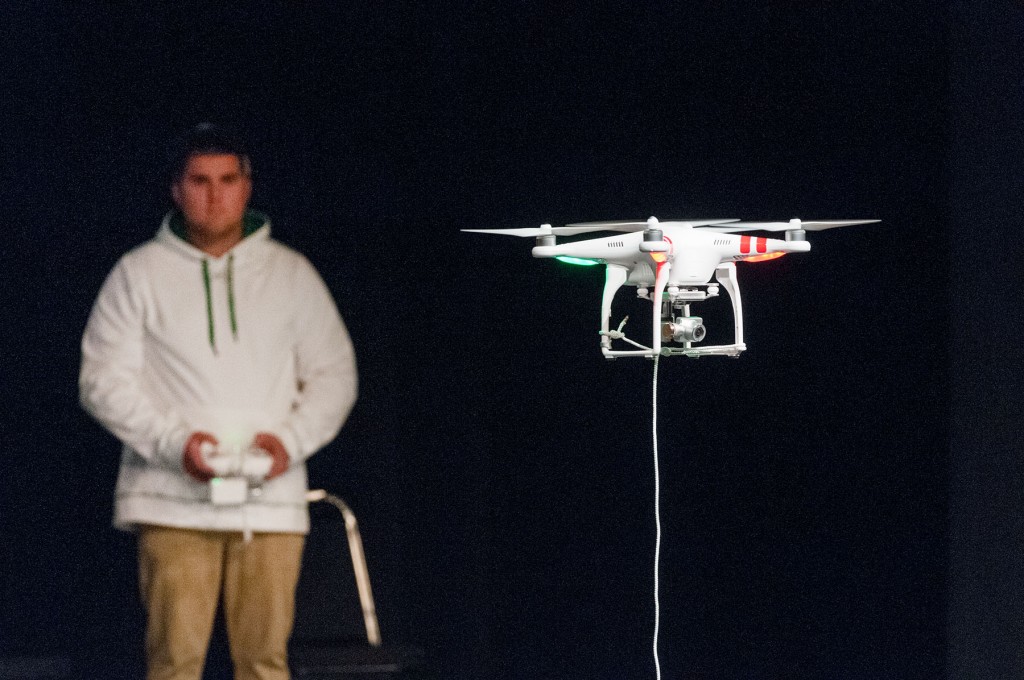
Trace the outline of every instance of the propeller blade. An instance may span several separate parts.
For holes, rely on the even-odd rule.
[[[594,221],[578,223],[573,223],[566,226],[580,227],[578,226],[597,227],[620,226],[645,225],[648,223],[644,220],[611,220],[607,221]]]
[[[530,228],[490,229],[462,229],[463,232],[469,232],[526,237],[533,237],[545,235],[572,235],[602,231],[632,231],[634,230],[611,229],[601,227],[564,226],[566,227]]]
[[[869,220],[838,220],[816,221],[801,221],[801,229],[812,231],[820,231],[840,227],[859,225],[864,224],[878,223],[882,220],[873,219]]]
[[[807,231],[819,231],[841,227],[881,222],[878,220],[828,220],[824,221],[814,220],[795,220],[787,222],[778,221],[772,222],[746,222],[738,221],[723,227],[708,227],[703,230],[724,233],[744,231],[788,231],[800,229]]]
[[[642,221],[606,221],[575,223],[566,226],[571,227],[581,227],[592,228],[596,230],[619,231],[627,232],[644,230],[651,226],[650,220]],[[680,219],[658,221],[654,224],[659,227],[668,226],[683,226],[700,227],[706,225],[713,225],[730,223],[740,221],[736,219],[698,219],[694,220]]]

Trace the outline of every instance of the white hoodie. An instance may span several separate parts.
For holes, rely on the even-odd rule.
[[[172,232],[172,213],[165,218],[155,238],[124,255],[106,279],[94,305],[83,336],[79,386],[82,406],[124,443],[116,494],[114,525],[125,530],[147,524],[214,530],[308,532],[306,459],[335,437],[355,402],[357,381],[353,347],[327,287],[309,262],[300,254],[272,239],[267,218],[251,211],[246,217],[253,230],[227,254],[214,259]],[[247,447],[258,430],[277,434],[292,458],[288,472],[263,485],[262,494],[243,505],[212,505],[207,484],[200,483],[183,473],[182,460],[186,439],[195,431],[208,431],[218,438],[221,448]]]

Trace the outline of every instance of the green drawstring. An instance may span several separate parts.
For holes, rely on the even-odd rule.
[[[229,306],[230,320],[233,337],[237,342],[238,332],[233,287],[233,254],[229,254],[228,261],[227,276],[228,300]]]
[[[208,260],[202,259],[202,272],[205,291],[208,328],[208,337],[209,343],[215,355],[217,354],[210,274]],[[233,285],[233,253],[228,256],[227,277],[227,290],[230,320],[233,338],[237,341],[238,337],[238,328],[235,305]]]
[[[204,259],[202,262],[202,271],[205,290],[207,316],[208,324],[208,335],[209,343],[215,355],[217,354],[216,342],[211,291],[211,285],[208,261]]]

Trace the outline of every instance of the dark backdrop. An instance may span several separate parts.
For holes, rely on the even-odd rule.
[[[981,10],[966,3],[953,3],[951,15],[955,29],[951,67],[952,129],[952,292],[953,334],[950,502],[949,676],[953,678],[1024,678],[1024,655],[1022,645],[1024,598],[1024,492],[1020,430],[1024,372],[1019,345],[1024,322],[1019,307],[1024,289],[1015,243],[1020,239],[1024,178],[1024,89],[1020,65],[1024,56],[1024,7],[1018,4]]]
[[[108,528],[118,447],[76,407],[78,342],[92,299],[119,254],[152,235],[168,203],[159,168],[167,138],[202,119],[234,123],[250,136],[257,175],[254,205],[272,214],[277,237],[309,254],[336,296],[358,349],[361,398],[340,438],[310,462],[313,481],[343,496],[360,516],[386,643],[420,645],[443,678],[652,678],[654,520],[650,361],[601,359],[597,341],[602,273],[531,259],[527,241],[461,233],[457,230],[644,217],[878,218],[882,224],[819,234],[812,253],[741,268],[749,350],[739,359],[664,360],[659,377],[662,503],[661,650],[665,678],[936,678],[945,671],[950,361],[950,110],[951,23],[942,3],[821,3],[592,3],[572,8],[545,4],[245,3],[226,8],[172,4],[5,5],[0,11],[0,195],[3,199],[3,338],[1,654],[68,655],[83,677],[111,677],[138,662],[140,638],[132,539]],[[704,315],[713,333],[732,322],[726,306],[709,304]]]

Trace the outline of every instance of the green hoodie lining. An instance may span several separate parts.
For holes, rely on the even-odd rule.
[[[263,226],[268,220],[266,215],[258,211],[251,209],[247,209],[243,217],[243,239],[249,236]],[[168,223],[169,228],[176,236],[188,243],[187,232],[184,217],[180,210],[175,209],[171,212]]]

